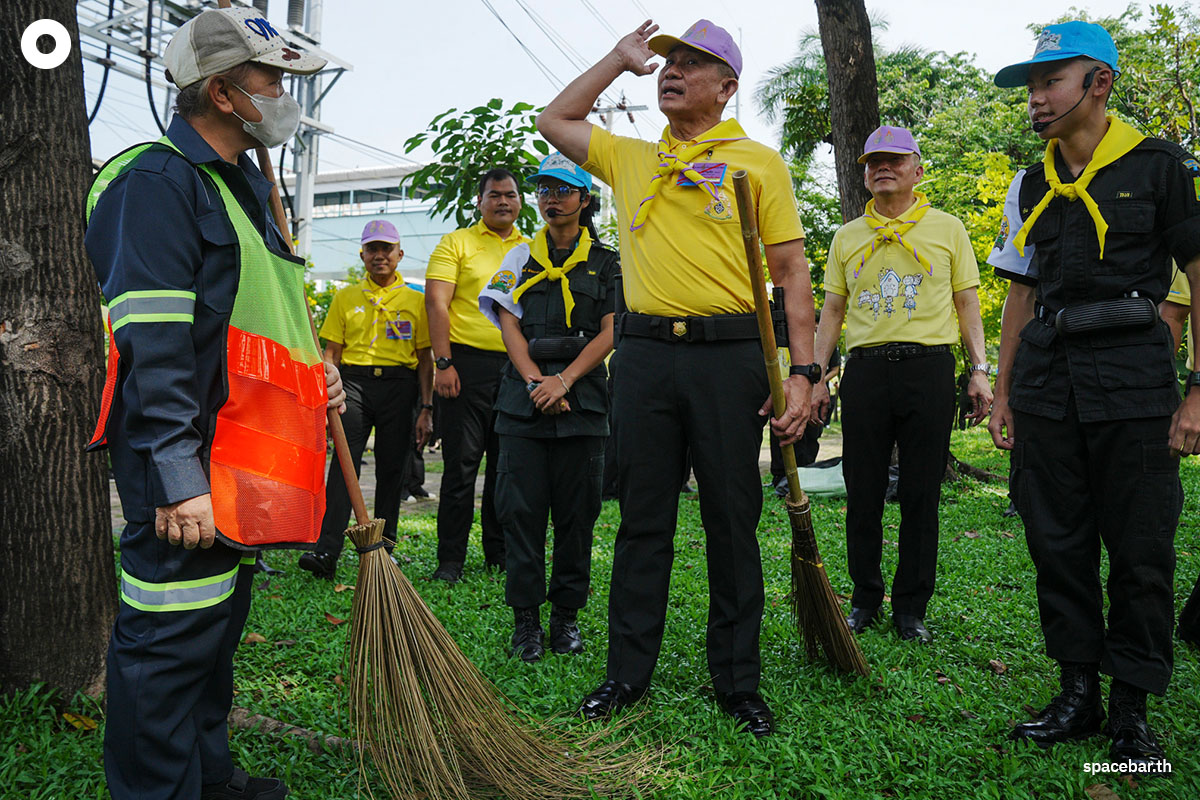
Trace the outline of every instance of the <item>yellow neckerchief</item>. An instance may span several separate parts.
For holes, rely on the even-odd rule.
[[[660,148],[658,154],[660,162],[646,189],[646,194],[637,207],[630,225],[630,232],[634,232],[644,225],[648,218],[652,201],[657,197],[662,184],[656,182],[670,179],[674,175],[681,172],[694,183],[708,192],[714,200],[718,199],[717,184],[694,169],[692,161],[699,155],[724,143],[743,140],[748,138],[736,119],[731,118],[721,122],[703,134],[703,138],[690,143],[677,141],[671,134],[669,126],[665,128],[659,142]],[[683,145],[679,153],[670,152],[673,146]]]
[[[518,302],[525,291],[542,280],[559,281],[562,293],[566,314],[566,324],[570,328],[574,301],[569,286],[568,272],[580,263],[586,262],[590,250],[591,240],[587,228],[581,227],[579,238],[573,251],[561,268],[554,266],[549,254],[549,234],[547,225],[536,234],[530,246],[530,254],[532,259],[543,267],[542,271],[535,274],[514,290],[511,296],[514,302]]]
[[[1087,191],[1088,186],[1097,173],[1129,152],[1145,138],[1143,134],[1112,115],[1106,117],[1109,127],[1081,175],[1072,183],[1064,184],[1059,180],[1055,164],[1056,139],[1051,139],[1047,144],[1043,161],[1045,176],[1049,189],[1041,201],[1037,204],[1015,236],[1013,242],[1018,252],[1023,256],[1026,239],[1035,221],[1056,196],[1066,197],[1069,201],[1082,200],[1095,225],[1099,246],[1101,261],[1104,254],[1105,238],[1108,227],[1095,201]]]
[[[369,276],[365,278],[360,287],[368,302],[374,309],[374,319],[372,323],[373,336],[368,346],[374,346],[378,338],[379,326],[381,321],[386,329],[390,313],[385,306],[405,284],[401,277],[397,274],[393,283],[386,287],[382,287],[375,283]]]
[[[851,257],[860,250],[869,247],[869,251],[863,255],[853,274],[857,278],[868,257],[873,254],[878,246],[888,242],[895,242],[901,245],[918,263],[928,274],[932,277],[932,264],[923,254],[918,252],[915,246],[903,238],[924,216],[931,206],[925,194],[914,190],[915,203],[899,217],[894,219],[883,218],[876,213],[874,197],[867,202],[864,216],[876,234],[874,238],[851,253]]]

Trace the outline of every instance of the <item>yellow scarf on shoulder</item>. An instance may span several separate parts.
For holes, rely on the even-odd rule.
[[[721,122],[703,134],[704,138],[686,145],[677,153],[670,152],[670,126],[664,129],[659,141],[660,148],[658,154],[660,162],[646,189],[646,193],[636,209],[630,224],[630,232],[636,231],[646,223],[653,201],[657,198],[664,181],[669,181],[676,173],[682,173],[698,187],[703,188],[717,201],[719,191],[716,183],[698,172],[691,163],[703,153],[724,143],[743,140],[748,138],[736,119],[731,118]]]
[[[1081,175],[1072,183],[1065,184],[1060,181],[1055,164],[1056,139],[1051,139],[1047,144],[1043,161],[1046,180],[1049,186],[1047,193],[1032,211],[1014,238],[1013,242],[1018,252],[1024,257],[1024,245],[1034,223],[1055,197],[1065,197],[1071,202],[1082,200],[1095,225],[1101,260],[1104,254],[1105,240],[1108,224],[1104,219],[1096,202],[1087,191],[1088,186],[1097,173],[1129,152],[1145,138],[1143,134],[1122,121],[1110,115],[1106,117],[1110,126]]]
[[[591,241],[587,228],[580,228],[580,236],[575,248],[561,268],[554,266],[549,254],[549,242],[548,227],[544,227],[535,236],[530,246],[530,253],[533,260],[543,267],[542,271],[534,275],[513,291],[512,300],[517,303],[526,290],[544,280],[559,281],[561,288],[566,314],[566,323],[570,328],[574,301],[569,286],[568,273],[578,264],[586,262],[590,251]]]
[[[868,243],[863,244],[859,249],[870,248],[868,252],[864,253],[853,275],[857,278],[867,259],[879,246],[888,242],[898,243],[911,255],[926,272],[932,276],[932,265],[926,256],[918,251],[914,245],[903,238],[925,215],[931,206],[925,194],[914,190],[915,204],[903,214],[905,218],[889,219],[882,218],[876,213],[874,197],[867,202],[865,212],[868,222],[876,233],[875,237]]]

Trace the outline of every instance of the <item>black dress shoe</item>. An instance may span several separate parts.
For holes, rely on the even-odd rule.
[[[430,580],[437,580],[444,581],[450,584],[455,584],[461,580],[463,567],[463,562],[441,562],[438,567],[432,575]]]
[[[584,648],[583,640],[577,624],[577,610],[554,606],[552,611],[549,623],[549,634],[551,650],[557,654],[575,654],[583,652]]]
[[[717,698],[722,710],[733,718],[741,729],[745,729],[757,738],[763,738],[774,733],[775,721],[773,713],[758,692],[741,692],[725,693],[717,692]]]
[[[538,607],[531,608],[514,608],[514,632],[511,639],[510,647],[512,656],[517,657],[528,663],[538,661],[544,653],[544,633],[540,621]]]
[[[872,625],[877,621],[880,611],[880,607],[870,608],[860,608],[854,607],[846,620],[849,629],[854,633],[860,633],[864,630]]]
[[[1016,725],[1010,734],[1011,739],[1033,741],[1044,748],[1063,741],[1087,738],[1100,733],[1104,722],[1104,714],[1101,702],[1099,680],[1096,665],[1062,662],[1060,677],[1061,691],[1033,720]]]
[[[327,580],[333,580],[336,567],[336,558],[329,554],[317,551],[302,554],[298,561],[298,567],[309,572],[315,577]]]
[[[486,571],[495,569],[499,572],[506,572],[506,556],[502,554],[498,557],[490,558],[486,558],[484,566]]]
[[[924,643],[929,643],[934,639],[925,626],[922,618],[910,615],[893,614],[893,622],[901,640],[918,640]]]
[[[603,718],[620,711],[643,698],[646,692],[646,687],[638,687],[612,680],[606,680],[600,687],[584,697],[576,711],[576,715],[586,720],[593,720]]]
[[[201,789],[201,800],[282,800],[288,796],[288,790],[285,784],[279,779],[251,777],[245,771],[235,767],[232,775],[227,781],[217,784],[204,784]]]
[[[789,486],[787,476],[785,475],[775,481],[773,491],[776,497],[785,498],[789,492]]]

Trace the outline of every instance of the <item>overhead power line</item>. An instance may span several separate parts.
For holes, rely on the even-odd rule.
[[[563,89],[565,85],[544,62],[542,62],[511,28],[489,0],[480,0],[484,5],[517,42],[521,48],[535,65],[557,90]]]

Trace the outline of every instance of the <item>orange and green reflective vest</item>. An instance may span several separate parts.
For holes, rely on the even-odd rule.
[[[316,543],[324,513],[325,429],[326,387],[322,362],[305,305],[302,262],[272,252],[219,173],[207,165],[197,165],[203,180],[219,192],[227,220],[236,236],[240,266],[235,297],[226,330],[224,377],[228,393],[216,416],[207,463],[217,534],[230,544],[243,548]],[[105,446],[108,422],[119,387],[120,355],[113,332],[125,325],[142,322],[191,322],[195,292],[175,290],[130,291],[109,300],[109,355],[100,415],[90,448]],[[95,179],[86,202],[87,218],[110,182],[149,148],[166,147],[179,151],[165,138],[128,149],[107,163]]]

